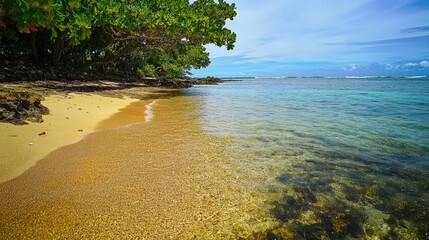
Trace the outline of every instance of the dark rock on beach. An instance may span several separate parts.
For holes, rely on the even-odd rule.
[[[224,81],[218,78],[213,77],[199,78],[191,78],[187,77],[181,78],[168,78],[162,77],[160,78],[147,78],[143,79],[144,84],[151,87],[169,88],[173,89],[188,88],[193,86],[194,85],[216,85],[216,84],[224,82]]]
[[[169,88],[173,89],[188,88],[192,86],[192,82],[185,78],[186,79],[176,78],[168,78],[162,77],[160,78],[146,78],[142,79],[142,81],[146,86],[150,87]]]
[[[103,82],[95,80],[89,81],[82,81],[78,80],[68,81],[58,81],[46,80],[44,81],[38,81],[31,83],[31,87],[32,86],[45,89],[50,89],[55,90],[61,92],[94,92],[98,91],[117,90],[125,89],[135,87],[141,87],[133,83],[111,82]]]
[[[49,110],[44,106],[40,102],[45,99],[41,95],[33,93],[27,92],[5,91],[0,91],[0,122],[6,122],[18,125],[28,124],[26,121],[37,122],[43,122],[42,115],[49,114]]]

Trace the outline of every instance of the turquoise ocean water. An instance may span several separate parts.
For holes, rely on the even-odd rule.
[[[286,239],[290,237],[304,239],[429,239],[429,78],[306,78],[268,79],[245,79],[235,82],[228,82],[215,86],[198,86],[184,91],[185,95],[197,98],[200,103],[198,110],[204,130],[215,137],[224,140],[227,146],[225,150],[232,164],[228,171],[236,175],[243,185],[256,196],[264,198],[261,210],[278,222],[265,233],[268,239]]]

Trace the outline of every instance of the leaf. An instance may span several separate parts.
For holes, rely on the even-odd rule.
[[[58,33],[55,28],[50,28],[52,37],[54,39],[58,37]]]

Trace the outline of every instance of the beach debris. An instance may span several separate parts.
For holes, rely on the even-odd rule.
[[[78,110],[82,110],[82,108],[78,108]]]
[[[46,132],[42,132],[37,135],[42,136],[46,135]]]
[[[28,145],[31,146],[34,144],[30,142]]]
[[[69,117],[66,117],[66,119],[69,119]]]
[[[77,131],[82,132],[83,132],[83,129],[80,129]]]

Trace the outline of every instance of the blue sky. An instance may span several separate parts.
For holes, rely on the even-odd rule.
[[[265,0],[226,0],[236,3],[238,16],[232,21],[228,22],[227,27],[237,33],[237,40],[235,49],[231,51],[211,45],[207,46],[212,62],[208,68],[193,71],[195,76],[203,76],[212,75],[220,77],[247,76],[374,76],[429,75],[429,0]]]

